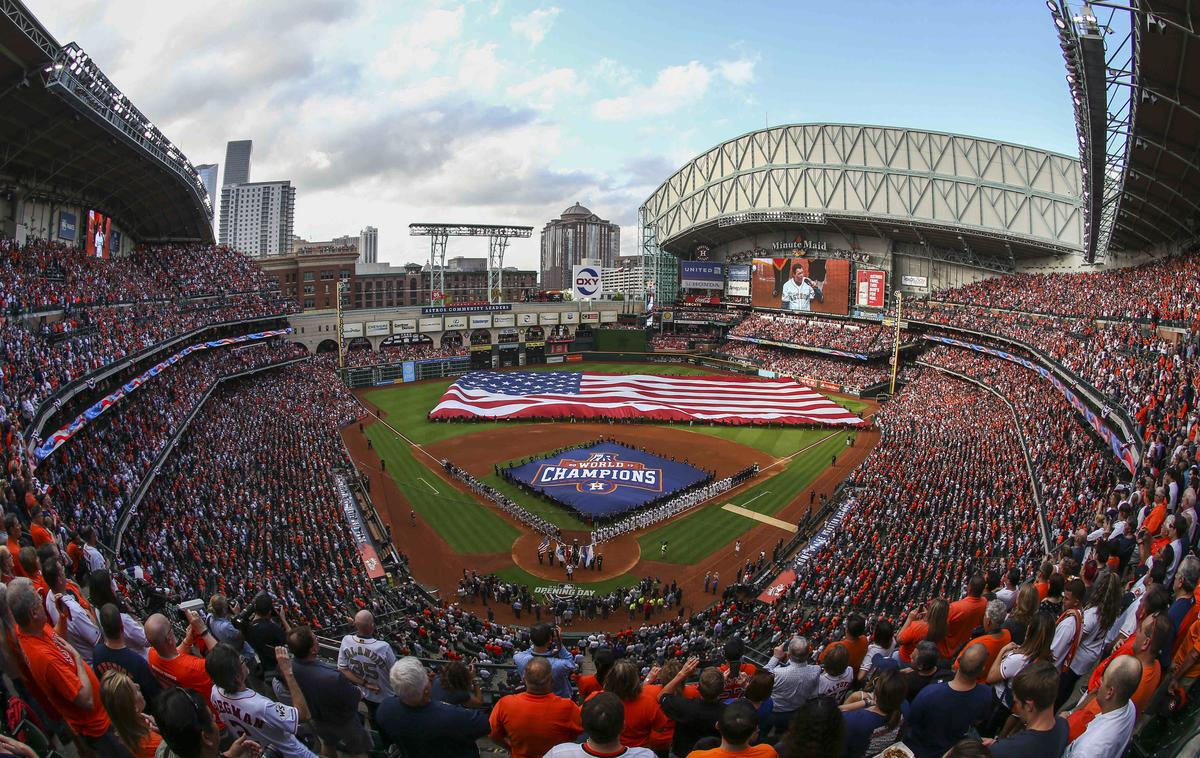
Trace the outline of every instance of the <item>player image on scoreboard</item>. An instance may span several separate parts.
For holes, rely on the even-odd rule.
[[[847,314],[849,290],[849,261],[786,257],[782,258],[757,258],[753,260],[752,303],[754,307],[777,308],[793,311]]]

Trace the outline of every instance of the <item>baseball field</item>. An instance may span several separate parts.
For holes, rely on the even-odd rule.
[[[494,475],[494,465],[606,436],[663,455],[687,457],[724,476],[757,462],[762,472],[741,488],[644,531],[605,544],[603,572],[577,571],[574,584],[601,592],[650,574],[687,583],[712,569],[732,578],[742,560],[791,536],[782,525],[797,522],[818,492],[829,492],[876,441],[877,431],[850,432],[827,428],[777,428],[650,424],[488,422],[478,423],[433,423],[426,417],[453,380],[446,379],[362,391],[360,397],[374,414],[361,428],[347,429],[346,440],[360,469],[372,479],[372,499],[391,525],[396,546],[410,556],[417,579],[451,594],[463,569],[498,573],[503,579],[535,585],[563,580],[537,561],[536,544],[541,538],[443,473],[440,461],[446,458],[571,535],[585,536],[589,526],[572,510],[530,495]],[[680,365],[586,363],[572,369],[612,373],[713,374],[713,370]],[[873,403],[835,396],[835,400],[860,416],[873,412]],[[731,545],[740,539],[744,552],[734,555]],[[847,447],[847,436],[857,437],[854,447]],[[523,370],[564,370],[559,366]],[[726,504],[745,509],[734,513]],[[841,465],[830,466],[836,455]]]

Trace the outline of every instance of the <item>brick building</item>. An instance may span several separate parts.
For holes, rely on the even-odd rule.
[[[336,285],[339,279],[349,280],[353,292],[355,273],[355,262],[359,254],[357,248],[352,246],[332,246],[323,248],[310,248],[301,253],[259,258],[256,262],[279,286],[283,295],[294,298],[300,306],[307,310],[336,308]]]

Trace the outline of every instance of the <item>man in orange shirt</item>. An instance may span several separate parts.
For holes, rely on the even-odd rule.
[[[49,628],[43,603],[28,579],[16,578],[7,587],[7,600],[17,626],[17,641],[27,661],[32,679],[37,682],[49,705],[86,744],[104,758],[111,756],[130,758],[128,751],[122,747],[100,698],[100,685],[94,673],[74,649]]]
[[[1181,686],[1187,689],[1200,675],[1200,620],[1191,624],[1186,633],[1182,642],[1178,645],[1173,660],[1173,672],[1171,680],[1172,687]]]
[[[526,692],[505,696],[497,702],[490,715],[491,739],[499,745],[509,750],[514,758],[540,758],[555,745],[573,740],[583,732],[579,705],[552,693],[552,665],[543,657],[533,657],[526,665],[524,673]]]
[[[174,633],[166,617],[161,614],[154,614],[147,619],[144,627],[147,639],[151,647],[148,653],[148,661],[152,672],[164,687],[177,686],[195,691],[209,703],[213,682],[205,668],[204,658],[189,653],[194,644],[203,644],[206,650],[214,649],[218,643],[197,613],[187,610],[186,614],[190,630],[182,643],[177,643]]]
[[[1096,667],[1089,682],[1089,691],[1068,717],[1070,736],[1072,741],[1084,732],[1087,726],[1100,712],[1101,708],[1096,696],[1101,683],[1104,672],[1114,660],[1125,654],[1133,655],[1141,664],[1141,681],[1130,699],[1139,714],[1144,713],[1161,681],[1162,671],[1158,658],[1171,633],[1171,622],[1164,612],[1142,619],[1135,634],[1127,645],[1120,648]]]
[[[753,705],[743,699],[726,705],[717,723],[717,727],[721,737],[721,747],[705,750],[693,750],[687,758],[778,758],[778,754],[770,744],[750,745],[758,733],[758,714]]]
[[[836,646],[843,646],[847,649],[849,663],[856,676],[862,665],[869,642],[865,632],[865,620],[860,614],[852,613],[846,619],[845,627],[846,635],[844,639],[832,643],[823,650],[818,660],[823,661],[825,655],[832,648]]]
[[[969,641],[966,647],[978,643],[983,645],[988,651],[988,658],[978,680],[981,683],[986,683],[988,673],[996,657],[1004,646],[1013,640],[1009,630],[1001,628],[1007,615],[1005,603],[1000,600],[994,600],[987,603],[983,622],[984,634]],[[957,659],[953,668],[958,669]]]
[[[19,560],[21,548],[20,538],[22,533],[21,525],[17,515],[10,513],[4,516],[4,525],[7,538],[6,544],[13,559],[14,565],[14,572],[17,577],[25,576],[24,569]]]
[[[967,596],[950,604],[945,642],[947,650],[952,654],[956,654],[969,638],[972,633],[982,622],[988,602],[982,597],[986,582],[983,573],[976,573],[969,578]]]

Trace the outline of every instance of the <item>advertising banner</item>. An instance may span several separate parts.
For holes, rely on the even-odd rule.
[[[365,332],[366,336],[386,336],[390,334],[390,321],[374,321],[372,322],[367,322]]]
[[[471,315],[469,318],[469,328],[474,329],[486,329],[492,326],[492,315]]]
[[[77,238],[77,219],[74,213],[61,212],[59,218],[58,239],[74,242]]]
[[[397,319],[392,321],[392,329],[394,334],[412,334],[417,332],[417,319]]]
[[[109,253],[114,253],[119,252],[121,244],[121,232],[117,230],[110,230],[108,247]]]
[[[716,262],[698,261],[680,261],[680,285],[682,289],[694,289],[719,290],[724,288],[724,264]]]
[[[345,338],[362,337],[364,333],[363,325],[360,321],[359,323],[343,323],[342,328],[343,326],[342,336]]]
[[[412,382],[416,380],[415,363],[410,360],[404,362],[402,365],[402,377],[404,382]]]
[[[446,316],[444,319],[444,328],[446,331],[455,330],[466,329],[468,324],[468,318],[465,316]]]
[[[574,300],[587,300],[599,297],[602,290],[602,278],[601,269],[596,266],[574,265],[572,269],[572,296]]]
[[[421,310],[422,315],[439,315],[478,312],[493,312],[508,311],[512,309],[512,304],[474,303],[466,303],[457,305],[441,306],[424,306]],[[440,290],[434,290],[436,300],[440,298]]]
[[[901,282],[902,286],[923,289],[929,289],[928,277],[912,275],[903,275],[901,278]]]
[[[616,323],[618,320],[618,316],[617,312],[601,312],[600,323]]]
[[[883,308],[885,304],[885,294],[886,272],[877,270],[857,270],[856,275],[856,303],[859,307],[878,308]]]
[[[419,319],[418,330],[423,333],[430,332],[437,332],[442,330],[442,317],[426,317]]]
[[[561,313],[561,323],[566,324],[575,324],[580,322],[580,313],[575,311],[570,311]]]
[[[847,315],[849,311],[849,260],[810,260],[805,258],[789,257],[785,258],[757,258],[753,259],[752,303],[754,307],[769,308],[780,308],[793,311],[826,313]]]
[[[594,311],[589,311],[580,313],[580,322],[594,324],[600,322],[600,312]]]
[[[556,312],[552,313],[543,313],[539,314],[539,323],[543,325],[557,325],[560,321],[560,314]]]
[[[513,314],[497,314],[492,317],[493,321],[493,326],[499,328],[508,328],[516,326],[516,316]]]
[[[749,264],[733,264],[728,267],[728,279],[725,292],[727,296],[742,297],[750,297],[753,266]]]
[[[355,499],[343,475],[335,475],[333,479],[337,494],[352,537],[354,541],[369,578],[374,579],[382,578],[385,574],[382,565],[357,506]]]
[[[538,313],[519,313],[517,316],[517,323],[521,326],[530,326],[537,325],[538,321]]]

